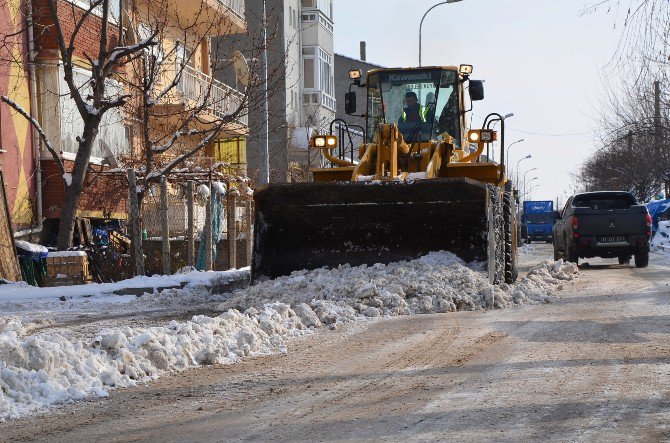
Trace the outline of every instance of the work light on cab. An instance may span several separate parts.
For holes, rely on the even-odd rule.
[[[459,70],[460,74],[468,76],[466,75],[468,75],[472,74],[473,70],[473,66],[471,65],[465,64],[461,64],[459,68]]]

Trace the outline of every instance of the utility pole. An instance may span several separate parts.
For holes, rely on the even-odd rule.
[[[261,85],[263,96],[262,95],[263,105],[263,123],[261,131],[261,139],[263,148],[261,153],[262,161],[259,184],[264,185],[268,184],[270,180],[269,165],[269,113],[268,74],[267,27],[266,4],[266,0],[262,0],[261,35],[262,43],[263,47],[260,56],[260,70],[262,81]]]

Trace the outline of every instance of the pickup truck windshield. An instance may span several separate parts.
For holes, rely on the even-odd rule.
[[[574,207],[584,207],[596,210],[602,209],[604,210],[627,209],[636,204],[635,198],[631,195],[620,194],[622,195],[602,194],[595,194],[591,195],[586,195],[576,196],[572,205]]]

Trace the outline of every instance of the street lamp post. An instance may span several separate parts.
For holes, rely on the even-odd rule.
[[[535,167],[525,172],[523,182],[523,194],[525,197],[526,191],[526,178],[528,173],[534,171],[538,169],[539,168]]]
[[[527,195],[531,193],[527,190],[528,187],[532,188],[531,184],[536,180],[539,178],[537,177],[535,177],[531,179],[526,183],[524,183],[524,194]]]
[[[521,158],[517,163],[516,172],[516,185],[518,191],[520,183],[519,180],[519,164],[524,160],[532,158],[532,154],[531,156],[530,154],[525,157]]]
[[[447,0],[436,4],[427,10],[422,19],[420,23],[419,34],[419,67],[423,66],[422,65],[422,29],[423,23],[428,13],[437,7],[441,5],[451,3],[455,3],[463,0]]]
[[[507,148],[507,152],[506,156],[507,162],[506,169],[508,169],[509,165],[509,151],[512,145],[513,146],[515,144],[520,143],[525,141],[525,139],[520,139],[510,144]]]

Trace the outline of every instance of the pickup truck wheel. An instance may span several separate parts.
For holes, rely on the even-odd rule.
[[[554,261],[557,261],[561,259],[562,255],[558,250],[558,249],[555,243],[553,248],[554,252]]]
[[[566,248],[566,261],[574,263],[577,265],[579,264],[579,257],[577,253],[574,249],[567,247]]]
[[[618,263],[621,265],[629,265],[630,263],[631,257],[629,256],[627,257],[619,257],[618,259]]]
[[[649,253],[648,252],[644,253],[634,254],[635,262],[635,266],[638,268],[645,268],[648,266],[649,260]]]

